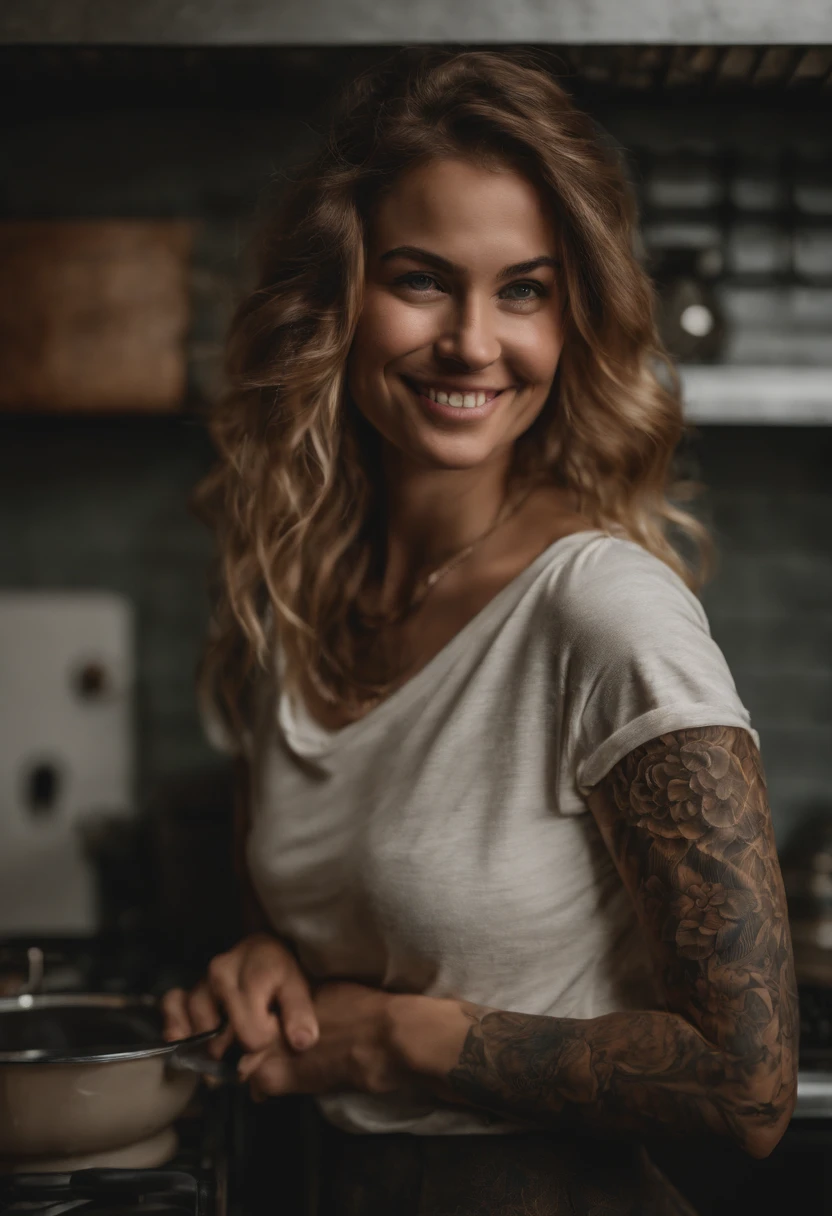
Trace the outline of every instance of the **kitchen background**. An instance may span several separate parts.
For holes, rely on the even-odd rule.
[[[140,218],[185,220],[193,229],[185,394],[162,412],[101,405],[93,410],[18,409],[6,388],[0,425],[0,584],[11,589],[110,589],[127,597],[136,610],[136,800],[143,802],[159,782],[214,760],[197,722],[191,678],[206,618],[205,570],[211,549],[209,537],[187,510],[187,495],[212,458],[199,413],[215,389],[225,321],[246,272],[246,249],[256,207],[318,140],[315,107],[338,79],[379,52],[19,48],[0,48],[0,219],[13,220]],[[699,429],[683,450],[680,466],[707,485],[699,510],[713,523],[721,557],[717,574],[703,595],[712,626],[761,735],[779,841],[819,806],[832,805],[832,475],[832,139],[829,132],[829,53],[817,54],[805,78],[792,79],[807,54],[784,49],[765,74],[758,52],[726,71],[726,48],[684,74],[685,52],[657,49],[638,54],[600,48],[562,53],[566,81],[621,144],[642,197],[643,229],[658,276],[664,267],[656,251],[670,250],[668,275],[681,284],[682,311],[687,279],[720,317],[716,343],[689,335],[672,320],[670,338],[701,366],[692,370],[690,412]]]
[[[236,930],[230,900],[216,897],[226,879],[231,767],[206,743],[196,710],[192,680],[206,622],[210,538],[188,509],[188,495],[212,460],[202,415],[217,387],[223,330],[248,271],[248,244],[259,209],[318,141],[320,114],[338,81],[386,51],[382,48],[116,47],[0,46],[0,251],[25,248],[44,265],[44,241],[18,225],[41,221],[167,221],[168,266],[181,267],[188,317],[168,320],[183,331],[184,381],[160,371],[165,388],[125,389],[89,408],[41,382],[25,401],[0,384],[0,583],[9,620],[31,617],[30,592],[103,592],[116,597],[100,618],[115,640],[114,749],[127,734],[119,777],[78,813],[90,853],[106,861],[100,897],[125,941],[144,915],[171,959],[197,964]],[[714,527],[720,566],[703,596],[710,622],[760,734],[778,843],[788,850],[821,815],[832,821],[832,319],[832,48],[661,45],[558,48],[565,82],[621,147],[641,200],[645,254],[662,291],[665,333],[685,369],[689,417],[697,426],[680,453],[679,470],[707,486],[696,510]],[[25,313],[12,256],[0,257],[0,363],[22,348],[17,323]],[[48,826],[61,812],[43,756],[25,792],[32,820]],[[20,660],[20,686],[1,688],[6,725],[36,691],[35,669]],[[21,799],[15,755],[0,750],[7,797]],[[87,637],[87,700],[102,693]],[[13,670],[7,631],[1,673]],[[162,875],[149,892],[146,874]]]

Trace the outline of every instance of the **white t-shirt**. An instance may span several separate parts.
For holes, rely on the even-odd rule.
[[[664,732],[710,724],[743,727],[759,742],[699,600],[670,568],[639,545],[596,529],[572,534],[553,543],[479,612],[424,668],[363,718],[337,731],[326,731],[274,687],[266,698],[252,737],[252,823],[247,852],[253,885],[276,931],[295,942],[303,965],[313,976],[348,978],[391,990],[461,998],[504,1010],[576,1018],[657,1005],[646,948],[630,901],[584,800],[589,790],[629,751]],[[347,1131],[433,1134],[512,1131],[519,1125],[489,1116],[405,1097],[344,1093],[318,1099],[324,1117]]]

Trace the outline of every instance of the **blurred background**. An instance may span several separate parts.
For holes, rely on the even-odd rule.
[[[12,3],[0,15],[0,919],[0,983],[21,984],[30,942],[41,942],[52,983],[161,990],[171,977],[189,977],[239,932],[230,859],[231,765],[203,736],[195,705],[194,672],[206,623],[210,537],[187,509],[188,494],[212,461],[203,416],[218,388],[224,330],[251,271],[249,241],[259,214],[319,140],[327,104],[341,82],[402,42],[459,40],[459,45],[546,45],[556,57],[563,83],[620,147],[639,198],[644,257],[659,287],[664,337],[680,364],[693,434],[679,453],[679,471],[707,486],[695,509],[714,531],[720,564],[703,597],[713,630],[760,735],[777,835],[787,870],[807,1011],[814,1000],[807,1044],[832,1036],[826,991],[832,986],[832,215],[832,41],[820,5],[726,4],[720,16],[689,5],[564,8],[559,18],[530,5],[513,6],[515,26],[490,6],[462,5],[453,18],[427,3],[421,16],[387,5],[146,4],[127,14],[114,5]]]

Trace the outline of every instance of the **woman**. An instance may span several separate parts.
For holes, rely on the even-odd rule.
[[[206,701],[252,777],[242,834],[263,928],[214,962],[198,988],[166,997],[169,1036],[214,1026],[222,1008],[244,1052],[239,1071],[258,1095],[313,1094],[325,1124],[326,1212],[663,1212],[688,1210],[638,1148],[639,1138],[661,1132],[728,1137],[756,1157],[770,1153],[790,1119],[795,1093],[796,1005],[787,917],[756,736],[668,529],[702,548],[703,530],[668,499],[668,468],[683,427],[678,396],[660,384],[650,283],[632,254],[634,207],[617,161],[541,65],[525,55],[437,51],[400,55],[361,79],[345,97],[327,144],[295,186],[266,243],[259,284],[233,321],[230,392],[212,421],[220,462],[200,491],[220,542],[222,579],[201,681]]]

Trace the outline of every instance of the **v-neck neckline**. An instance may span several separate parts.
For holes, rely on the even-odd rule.
[[[480,631],[514,599],[518,600],[561,547],[582,537],[612,535],[603,529],[593,528],[572,532],[556,539],[503,587],[413,675],[360,718],[335,729],[326,728],[314,719],[299,695],[294,705],[287,694],[281,687],[278,694],[278,721],[286,741],[294,752],[303,757],[322,757],[357,739],[381,719],[405,708],[417,698],[425,686],[435,682],[438,676],[446,672],[460,655],[471,636]]]

